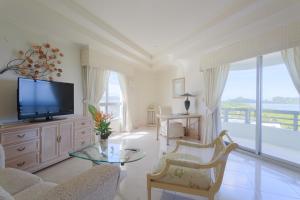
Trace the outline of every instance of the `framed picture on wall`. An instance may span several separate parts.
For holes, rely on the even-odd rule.
[[[185,78],[175,78],[177,79],[173,79],[172,82],[173,98],[178,98],[183,97],[180,95],[184,94],[185,90]]]

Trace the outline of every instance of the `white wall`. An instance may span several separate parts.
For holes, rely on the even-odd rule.
[[[190,98],[191,105],[189,111],[191,113],[201,113],[201,108],[200,101],[202,94],[201,82],[200,71],[199,67],[196,65],[191,65],[189,66],[172,66],[164,71],[160,71],[156,72],[158,78],[157,82],[159,86],[157,88],[158,100],[157,105],[167,106],[171,106],[173,113],[186,113],[184,105],[185,98],[173,98],[172,89],[172,80],[176,78],[180,78],[185,77],[185,91],[197,96]],[[190,136],[198,138],[198,124],[197,120],[190,120],[189,132]],[[182,121],[184,125],[186,121]]]
[[[62,59],[64,71],[61,78],[55,78],[56,81],[70,82],[75,84],[75,96],[74,100],[75,106],[75,114],[83,114],[83,106],[82,101],[83,97],[82,92],[82,83],[80,57],[80,48],[78,45],[62,42],[62,39],[55,40],[51,39],[44,35],[37,35],[30,31],[21,29],[11,24],[4,22],[0,22],[1,31],[0,34],[0,67],[5,66],[14,56],[18,50],[25,50],[33,43],[41,43],[48,42],[61,49],[65,56]],[[129,79],[129,85],[132,97],[134,102],[133,105],[132,115],[135,127],[146,125],[146,110],[149,104],[155,104],[158,95],[155,92],[157,91],[155,85],[157,81],[155,81],[155,73],[149,70],[140,69],[136,66],[130,66],[130,63],[122,62],[117,58],[105,56],[105,68],[125,74]],[[7,72],[4,74],[0,75],[0,123],[3,123],[17,120],[17,75],[12,72]],[[119,124],[115,124],[116,128]]]
[[[136,70],[134,74],[131,78],[132,82],[130,86],[132,91],[134,92],[134,101],[133,118],[135,122],[134,126],[136,127],[146,125],[147,121],[147,107],[151,104],[157,105],[158,99],[157,101],[158,95],[158,86],[156,77],[154,72],[141,70]]]
[[[158,103],[160,105],[167,105],[172,107],[174,113],[181,113],[185,112],[184,103],[185,98],[173,98],[172,91],[172,80],[176,78],[180,78],[185,77],[185,92],[188,92],[192,94],[197,95],[195,98],[190,98],[191,103],[190,110],[191,113],[195,112],[199,112],[200,106],[199,107],[200,102],[199,100],[202,94],[200,73],[200,69],[195,64],[190,66],[173,66],[166,70],[157,72],[159,86],[158,91],[159,96]]]
[[[37,35],[29,31],[21,29],[11,24],[3,22],[0,22],[1,31],[0,34],[0,68],[4,67],[11,59],[15,58],[16,52],[19,50],[25,50],[29,48],[32,43],[41,43],[48,42],[61,49],[65,56],[62,59],[62,65],[64,71],[61,78],[55,78],[56,81],[58,81],[74,83],[74,109],[75,114],[82,114],[83,110],[82,99],[82,83],[80,61],[80,49],[78,45],[64,43],[51,40],[46,36],[42,35]],[[17,75],[12,72],[7,72],[4,74],[0,75],[0,123],[17,120]]]

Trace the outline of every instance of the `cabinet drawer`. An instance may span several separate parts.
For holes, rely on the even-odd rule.
[[[39,131],[36,127],[36,129],[27,129],[14,132],[4,133],[1,134],[1,142],[3,145],[12,144],[21,143],[28,140],[36,138],[38,138]]]
[[[84,128],[75,130],[75,137],[77,138],[91,136],[92,132],[92,129],[89,127]]]
[[[35,153],[31,153],[23,155],[14,159],[10,160],[6,162],[6,167],[15,168],[23,170],[27,169],[34,166],[38,164],[38,153],[34,152]]]
[[[77,138],[75,141],[75,150],[78,150],[83,148],[91,144],[91,136],[89,136],[85,137]]]
[[[87,118],[83,118],[81,119],[77,119],[75,122],[75,129],[80,129],[88,127],[91,127],[92,123],[91,125],[91,120]]]
[[[39,141],[37,140],[33,140],[33,141],[21,143],[21,144],[5,146],[4,149],[5,149],[5,153],[6,159],[11,159],[15,157],[16,157],[29,153],[33,152],[37,152],[38,150]]]

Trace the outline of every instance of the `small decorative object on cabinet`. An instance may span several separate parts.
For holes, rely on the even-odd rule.
[[[147,125],[153,127],[151,126],[156,126],[156,115],[155,106],[153,105],[149,105],[147,109]]]
[[[92,105],[89,105],[88,107],[89,111],[91,114],[95,123],[95,127],[96,135],[100,135],[100,139],[103,140],[107,140],[111,133],[112,133],[110,125],[112,117],[112,115],[106,114],[101,111],[98,111],[96,107]]]
[[[189,113],[188,111],[190,106],[190,102],[189,97],[194,97],[196,96],[189,93],[185,93],[180,96],[186,97],[186,101],[185,99],[184,104],[186,111],[187,116]]]
[[[24,77],[31,78],[35,80],[40,79],[47,79],[51,81],[53,80],[53,74],[58,77],[60,77],[63,71],[59,65],[63,62],[58,58],[65,56],[57,47],[53,47],[48,43],[40,45],[32,45],[28,50],[24,52],[23,50],[18,51],[18,57],[8,62],[6,66],[0,71],[0,75],[8,71],[14,71],[15,73]]]

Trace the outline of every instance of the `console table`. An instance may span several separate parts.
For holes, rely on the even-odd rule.
[[[157,117],[157,140],[159,139],[160,125],[160,120],[162,120],[162,119],[167,121],[167,145],[169,145],[169,124],[170,120],[181,119],[185,119],[186,121],[186,132],[189,126],[189,120],[193,118],[198,120],[198,139],[200,140],[201,129],[200,125],[201,119],[201,115],[199,114],[180,114],[162,115],[158,114]]]
[[[34,172],[61,161],[69,157],[68,152],[81,149],[93,143],[94,137],[91,119],[83,116],[73,116],[65,119],[61,119],[50,121],[29,123],[28,122],[5,125],[0,127],[0,142],[4,147],[6,158],[6,167],[16,168],[30,172]]]

